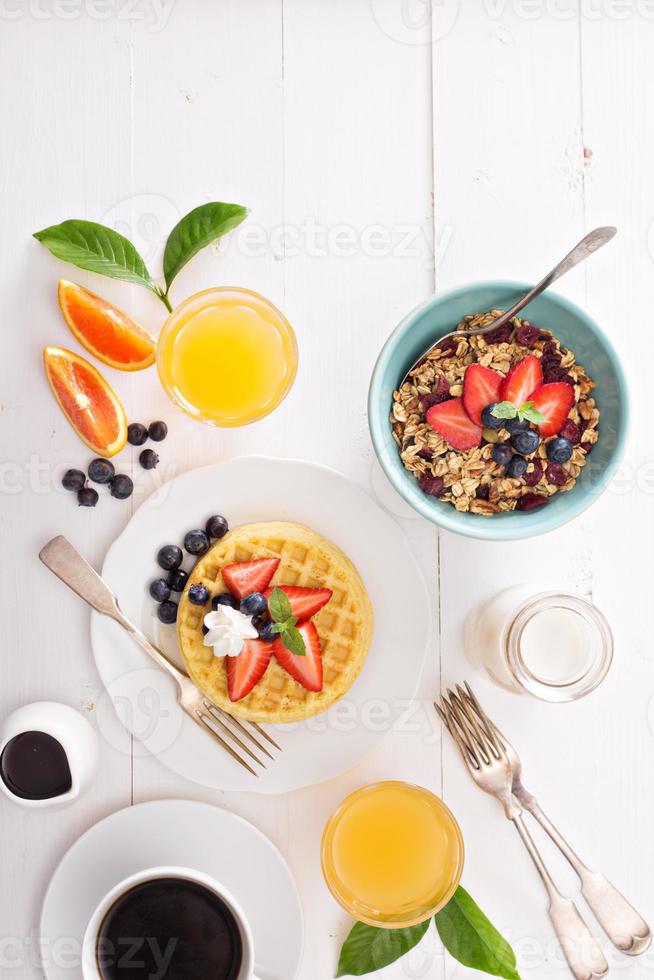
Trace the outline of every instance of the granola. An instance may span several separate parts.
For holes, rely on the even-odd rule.
[[[490,324],[503,311],[492,311],[466,316],[457,328],[462,334],[437,343],[414,369],[398,391],[394,392],[390,422],[403,464],[416,478],[424,492],[448,502],[460,511],[486,516],[515,509],[528,510],[544,504],[557,492],[568,492],[573,488],[598,437],[599,411],[591,394],[595,385],[571,350],[564,347],[551,332],[515,317],[506,325],[483,336],[465,336],[463,331]],[[572,442],[572,454],[567,462],[557,463],[548,458],[548,439],[542,437],[535,452],[525,457],[527,465],[523,476],[507,476],[505,465],[499,465],[493,458],[494,445],[510,441],[511,435],[507,429],[483,429],[479,445],[465,450],[456,450],[428,424],[426,414],[430,407],[463,396],[465,370],[474,362],[505,376],[515,365],[529,354],[540,358],[544,384],[564,382],[574,388],[574,402],[558,435]]]

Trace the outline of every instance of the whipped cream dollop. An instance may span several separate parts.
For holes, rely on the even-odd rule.
[[[241,653],[246,640],[258,638],[258,632],[252,623],[252,618],[229,606],[221,605],[218,609],[207,614],[204,619],[204,625],[209,629],[204,638],[204,645],[213,647],[214,656],[221,657],[230,656],[236,656]]]

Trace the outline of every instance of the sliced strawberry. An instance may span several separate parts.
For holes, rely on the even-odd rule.
[[[273,644],[255,639],[244,641],[244,647],[239,655],[226,657],[226,664],[229,698],[233,703],[246,697],[263,676],[270,662],[273,651]]]
[[[543,372],[541,362],[537,356],[532,354],[522,359],[510,370],[503,383],[501,391],[501,400],[510,402],[519,407],[529,400],[535,390],[543,384]]]
[[[278,662],[286,671],[292,677],[308,690],[316,692],[321,691],[323,686],[323,669],[321,649],[319,636],[315,626],[310,620],[297,626],[304,640],[306,651],[305,655],[292,654],[284,645],[281,638],[276,639],[273,645],[274,649],[274,654]]]
[[[222,576],[229,590],[236,598],[241,599],[254,592],[261,592],[267,588],[280,563],[280,558],[263,558],[246,562],[236,563],[225,566],[222,570]]]
[[[485,407],[500,400],[500,392],[504,380],[503,376],[487,367],[475,363],[469,365],[465,373],[463,385],[463,401],[465,409],[470,419],[478,425],[482,425],[482,412]]]
[[[482,439],[482,428],[470,419],[464,407],[463,398],[455,398],[430,407],[426,413],[426,420],[433,429],[454,448],[458,450],[465,450],[479,446]]]
[[[563,427],[574,403],[575,395],[574,388],[565,382],[555,382],[542,385],[531,396],[534,406],[547,418],[548,422],[538,425],[538,431],[543,438],[559,433]]]
[[[290,601],[292,614],[296,619],[301,620],[309,619],[319,611],[330,599],[332,595],[332,590],[325,588],[308,588],[282,585],[278,587],[286,594]],[[269,588],[264,592],[265,598],[269,599],[273,589]]]

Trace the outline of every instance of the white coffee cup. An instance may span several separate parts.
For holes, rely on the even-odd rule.
[[[99,932],[106,915],[118,899],[132,888],[142,883],[164,878],[177,878],[198,883],[219,897],[231,911],[239,931],[242,948],[242,963],[236,980],[257,980],[254,970],[254,946],[252,934],[245,913],[234,897],[217,881],[204,873],[183,867],[171,866],[160,866],[138,872],[121,881],[106,894],[100,902],[92,915],[85,932],[82,953],[82,970],[84,980],[103,980],[97,962],[97,945]]]

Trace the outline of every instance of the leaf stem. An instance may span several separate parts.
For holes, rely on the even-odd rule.
[[[164,304],[169,313],[172,313],[173,309],[168,296],[168,292],[164,293],[160,288],[155,291]]]

